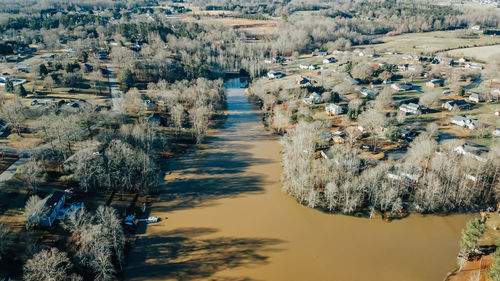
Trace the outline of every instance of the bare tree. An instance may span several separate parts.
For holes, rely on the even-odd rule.
[[[180,104],[175,104],[171,109],[171,117],[174,122],[176,129],[177,134],[179,133],[182,128],[184,120],[185,120],[185,111],[184,107]]]
[[[0,107],[0,118],[4,120],[13,130],[15,130],[18,135],[21,136],[21,131],[22,125],[26,117],[23,105],[19,99],[16,99],[12,101],[8,101]]]
[[[31,159],[28,161],[23,165],[19,168],[20,174],[19,172],[19,177],[24,181],[26,186],[29,191],[29,193],[34,193],[37,191],[38,187],[38,179],[41,175],[43,171],[42,164],[42,163],[33,159]]]
[[[39,224],[40,220],[47,212],[48,211],[45,205],[46,201],[47,201],[48,197],[47,197],[43,199],[35,195],[32,195],[27,201],[25,205],[26,224],[26,228],[29,229]]]
[[[68,271],[72,266],[69,258],[65,252],[61,252],[56,248],[52,248],[43,250],[36,254],[35,254],[33,258],[28,260],[24,266],[24,272],[23,279],[29,281],[49,280],[60,281],[65,281],[68,276]]]
[[[206,106],[202,106],[191,109],[189,117],[193,126],[193,132],[197,143],[201,143],[204,139],[207,132],[210,118],[211,110]]]

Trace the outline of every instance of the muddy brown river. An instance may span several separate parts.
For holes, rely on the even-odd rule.
[[[151,214],[167,219],[155,224],[151,224],[140,234],[129,256],[125,273],[125,280],[271,280],[408,281],[440,281],[455,266],[460,232],[469,217],[465,215],[442,216],[425,216],[413,215],[405,219],[388,223],[378,219],[367,219],[328,214],[299,205],[294,199],[281,191],[280,178],[280,146],[277,137],[267,132],[263,127],[258,113],[253,110],[237,80],[227,81],[228,109],[228,118],[224,126],[213,134],[202,147],[177,159],[172,174],[167,176],[167,181],[151,208]]]

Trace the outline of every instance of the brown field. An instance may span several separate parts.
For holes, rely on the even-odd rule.
[[[435,52],[464,47],[470,47],[496,44],[500,44],[500,38],[477,34],[470,34],[470,32],[466,30],[455,30],[453,31],[441,31],[421,33],[413,33],[394,36],[387,36],[381,37],[375,40],[373,45],[367,45],[363,47],[374,47],[378,52],[391,51],[417,53],[421,52],[424,53]]]
[[[471,58],[475,60],[482,61],[487,61],[496,58],[500,57],[500,45],[495,45],[491,46],[475,47],[460,49],[456,49],[451,51],[445,52],[454,57],[466,57]]]

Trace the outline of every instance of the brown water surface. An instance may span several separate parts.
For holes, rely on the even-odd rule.
[[[457,215],[444,217],[436,216],[414,216],[387,224],[380,219],[365,219],[328,214],[299,205],[295,200],[280,190],[280,146],[277,138],[264,130],[258,114],[253,111],[238,83],[231,79],[228,83],[228,118],[223,128],[208,139],[207,145],[177,160],[174,169],[160,195],[151,208],[151,214],[169,218],[159,223],[149,225],[145,234],[140,234],[130,256],[125,273],[125,280],[289,280],[392,281],[440,281],[455,264],[460,232],[469,216]]]

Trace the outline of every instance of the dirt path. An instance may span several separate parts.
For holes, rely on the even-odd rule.
[[[259,116],[252,110],[242,89],[235,89],[231,82],[228,86],[228,118],[225,126],[209,139],[206,146],[180,159],[157,200],[152,206],[151,214],[169,219],[150,225],[145,233],[140,234],[128,260],[125,276],[126,280],[280,280],[404,281],[441,281],[454,266],[460,232],[469,216],[429,217],[415,216],[387,224],[379,219],[371,220],[328,214],[299,205],[295,200],[280,190],[280,148],[277,138],[266,132],[262,127]]]

